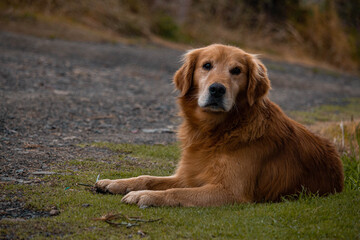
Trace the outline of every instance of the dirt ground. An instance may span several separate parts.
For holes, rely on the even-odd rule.
[[[153,144],[164,144],[176,141],[175,130],[180,121],[177,115],[176,94],[173,90],[172,76],[180,64],[180,59],[182,52],[154,45],[143,46],[74,42],[42,39],[0,31],[0,183],[15,182],[22,184],[35,184],[40,180],[36,178],[36,172],[51,171],[51,164],[57,161],[90,157],[103,158],[115,154],[107,150],[88,147],[83,149],[77,144],[101,141]],[[350,97],[360,97],[360,77],[309,67],[264,59],[263,61],[268,68],[273,87],[269,97],[287,111],[296,110],[306,110],[322,104],[342,104]],[[27,218],[43,214],[25,211],[20,200],[9,201],[5,200],[6,196],[0,194],[0,218],[17,217]]]

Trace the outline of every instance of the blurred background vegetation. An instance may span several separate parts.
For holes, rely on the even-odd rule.
[[[178,46],[199,46],[216,42],[235,45],[250,51],[306,63],[319,62],[345,71],[359,72],[360,66],[360,0],[254,0],[250,1],[240,0],[175,0],[169,1],[161,0],[8,0],[0,0],[0,29],[21,32],[49,38],[56,38],[83,41],[100,41],[113,42],[124,41],[129,43],[154,42]]]

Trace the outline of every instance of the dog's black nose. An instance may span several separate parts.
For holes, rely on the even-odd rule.
[[[212,83],[214,84],[210,85],[209,89],[210,95],[216,98],[222,97],[226,92],[226,90],[225,86],[219,83]]]

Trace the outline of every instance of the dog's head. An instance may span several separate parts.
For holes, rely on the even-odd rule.
[[[253,55],[249,54],[238,48],[217,44],[206,47],[192,50],[184,55],[184,62],[182,66],[176,73],[174,77],[174,83],[176,87],[180,92],[181,97],[189,97],[197,99],[197,106],[206,112],[215,113],[228,112],[237,104],[236,101],[245,101],[250,107],[265,96],[270,88],[270,83],[265,66]]]

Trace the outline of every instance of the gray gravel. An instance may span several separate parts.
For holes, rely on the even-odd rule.
[[[119,44],[84,43],[42,39],[0,31],[0,182],[10,181],[25,184],[33,184],[29,178],[32,172],[51,171],[51,164],[57,161],[86,157],[105,158],[115,154],[107,150],[91,148],[80,148],[76,144],[98,141],[124,142],[153,144],[164,144],[176,141],[175,130],[180,121],[177,115],[176,96],[171,81],[173,73],[180,67],[179,60],[182,52],[158,46],[151,45],[143,47]],[[321,104],[342,104],[350,97],[360,97],[360,82],[358,77],[336,73],[308,67],[265,59],[264,63],[268,67],[273,89],[270,98],[286,110],[308,109]]]

